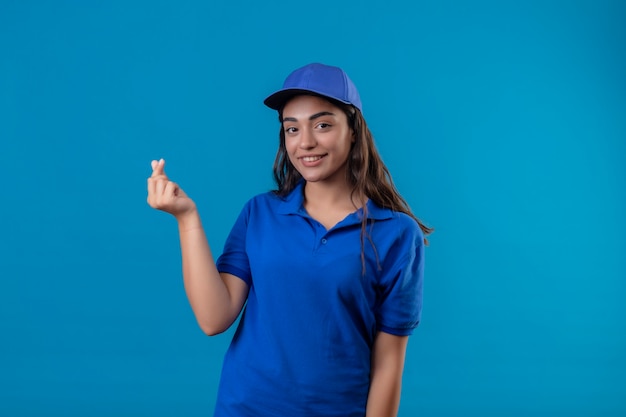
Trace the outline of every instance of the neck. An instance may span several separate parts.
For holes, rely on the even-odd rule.
[[[310,207],[325,208],[339,207],[348,208],[351,210],[355,210],[365,205],[366,199],[356,194],[352,195],[352,189],[345,181],[341,183],[313,182],[306,182],[304,189],[304,193],[305,207],[310,208]]]

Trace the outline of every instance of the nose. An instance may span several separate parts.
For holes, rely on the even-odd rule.
[[[315,136],[310,130],[306,129],[302,129],[301,131],[300,140],[300,147],[303,149],[311,149],[315,147],[317,143]]]

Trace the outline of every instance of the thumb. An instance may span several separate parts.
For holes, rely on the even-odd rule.
[[[151,166],[153,170],[152,175],[150,176],[155,177],[161,175],[165,175],[164,172],[165,159],[161,159],[158,161],[155,160],[151,161]]]

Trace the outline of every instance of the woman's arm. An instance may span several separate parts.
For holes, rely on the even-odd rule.
[[[186,294],[200,328],[208,335],[215,335],[227,330],[237,317],[241,310],[248,294],[248,285],[241,279],[233,275],[224,273],[220,274],[217,269],[198,214],[194,211],[178,219],[182,259],[183,278]]]
[[[152,162],[153,173],[148,180],[148,202],[152,207],[172,214],[176,219],[178,223],[182,257],[183,275],[185,290],[195,316],[201,329],[208,335],[218,334],[226,330],[234,321],[241,310],[248,294],[248,286],[244,281],[230,274],[220,274],[217,269],[194,202],[190,199],[178,185],[169,180],[164,171],[164,160]]]
[[[382,332],[378,332],[374,344],[372,351],[371,368],[371,379],[366,411],[366,417],[395,417],[398,411],[400,399],[402,377],[408,336],[397,336]]]

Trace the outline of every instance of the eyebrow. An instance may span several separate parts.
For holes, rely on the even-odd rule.
[[[322,111],[322,112],[317,113],[310,116],[309,119],[311,121],[323,116],[335,116],[335,114],[331,112],[326,111]],[[295,118],[291,117],[284,117],[282,121],[296,122],[299,121]]]

